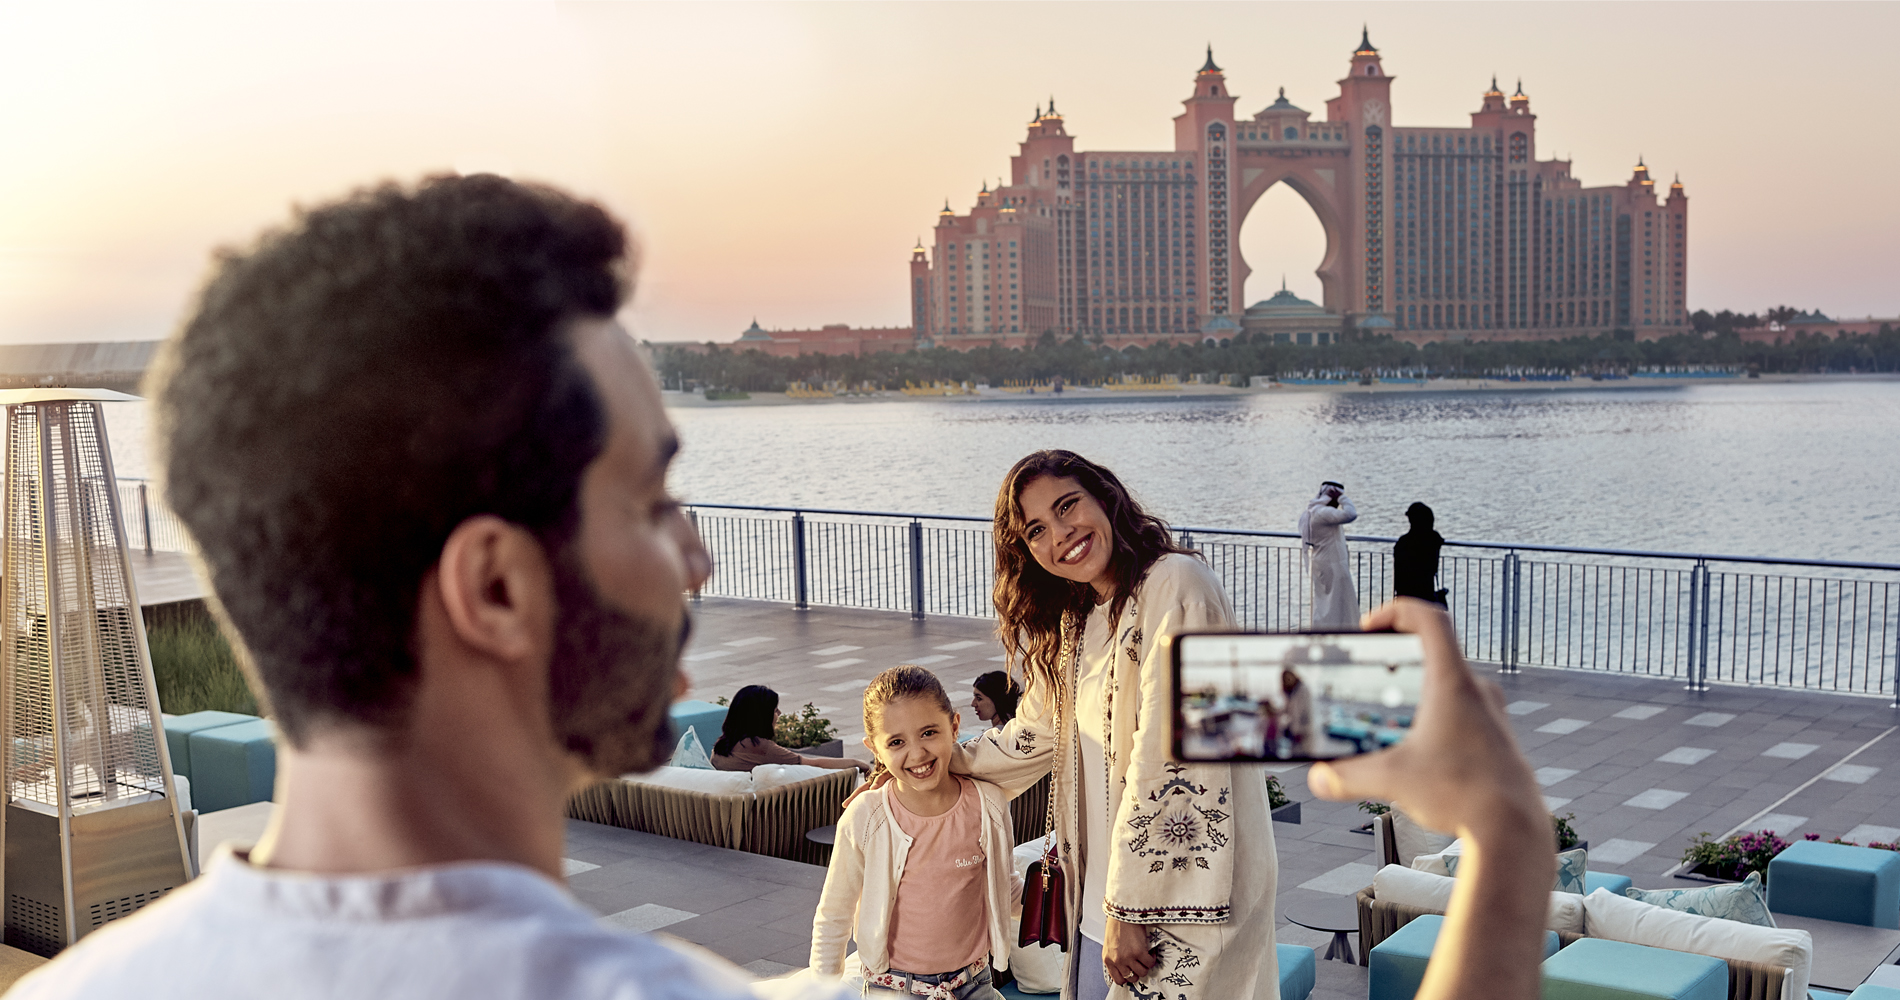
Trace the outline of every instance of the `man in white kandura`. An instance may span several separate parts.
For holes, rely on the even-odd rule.
[[[1301,515],[1298,527],[1304,550],[1309,559],[1312,593],[1311,627],[1318,629],[1357,629],[1360,617],[1343,527],[1357,519],[1357,512],[1351,501],[1345,497],[1341,483],[1326,481]]]

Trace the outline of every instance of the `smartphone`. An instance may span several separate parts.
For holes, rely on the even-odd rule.
[[[1175,700],[1171,737],[1173,757],[1180,762],[1272,762],[1328,760],[1377,750],[1402,740],[1412,723],[1421,692],[1424,671],[1422,643],[1414,634],[1353,632],[1191,633],[1176,635],[1171,649]]]

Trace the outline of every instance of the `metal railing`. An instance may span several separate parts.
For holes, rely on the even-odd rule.
[[[158,551],[183,553],[194,550],[188,532],[178,517],[164,502],[155,483],[142,479],[119,478],[116,483],[126,542],[130,550],[150,555]]]
[[[1699,691],[1714,683],[1770,686],[1891,697],[1900,708],[1900,564],[1830,561],[1446,540],[1437,578],[1469,657],[1512,671],[1528,666],[1592,670],[1673,679]],[[994,617],[990,597],[994,560],[989,518],[696,503],[688,510],[714,558],[715,571],[701,595],[787,602],[797,607],[830,606],[940,615]],[[1310,622],[1310,580],[1296,533],[1177,526],[1180,542],[1200,552],[1220,578],[1243,628],[1297,630]],[[1391,537],[1349,536],[1351,565],[1362,610],[1392,596]]]

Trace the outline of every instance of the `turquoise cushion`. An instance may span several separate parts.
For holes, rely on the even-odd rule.
[[[190,777],[192,773],[189,740],[190,734],[210,729],[247,722],[257,721],[257,716],[218,711],[202,711],[178,716],[167,716],[162,719],[162,727],[166,737],[167,747],[174,773]]]
[[[1599,888],[1603,888],[1616,895],[1622,895],[1634,884],[1630,877],[1612,873],[1587,871],[1584,878],[1584,894],[1587,895]]]
[[[727,711],[726,707],[696,700],[676,702],[670,709],[670,717],[675,733],[684,733],[689,726],[699,733],[703,745],[709,750],[720,737]]]
[[[1878,849],[1800,840],[1771,859],[1768,872],[1768,906],[1773,912],[1900,930],[1900,853]]]
[[[1862,984],[1850,994],[1845,995],[1851,1000],[1900,1000],[1900,988],[1891,987],[1869,984]],[[1818,994],[1826,991],[1811,990],[1810,994]]]
[[[1368,958],[1370,986],[1368,1000],[1412,1000],[1421,983],[1444,918],[1436,913],[1416,917],[1370,950]],[[1560,942],[1556,932],[1545,931],[1545,957],[1558,953]]]
[[[1279,1000],[1306,1000],[1316,985],[1316,954],[1314,948],[1287,944],[1275,944],[1280,980]]]
[[[1633,1000],[1651,998],[1674,1000],[1728,1000],[1728,966],[1721,959],[1597,938],[1583,938],[1558,952],[1543,963],[1543,1000]]]
[[[194,772],[191,776],[193,803],[200,814],[272,799],[275,772],[275,725],[267,720],[254,721],[191,733],[189,739]]]
[[[1623,895],[1672,910],[1766,927],[1775,927],[1762,886],[1759,872],[1750,872],[1744,882],[1682,889],[1646,890],[1631,888],[1624,890]]]
[[[1440,915],[1424,915],[1413,919],[1372,948],[1368,956],[1369,978],[1369,1000],[1412,1000],[1420,985],[1443,920]]]

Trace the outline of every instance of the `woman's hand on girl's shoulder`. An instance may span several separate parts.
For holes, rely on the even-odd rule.
[[[848,807],[864,793],[871,790],[882,788],[890,779],[891,775],[880,764],[871,771],[870,776],[848,795],[843,802],[843,806]]]

